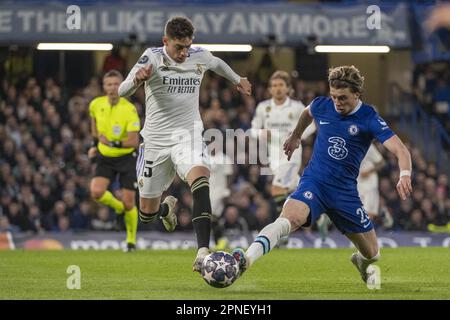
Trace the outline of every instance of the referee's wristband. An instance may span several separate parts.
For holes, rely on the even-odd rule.
[[[401,170],[400,173],[400,178],[404,176],[411,176],[411,171],[409,170]]]
[[[111,141],[110,146],[110,147],[121,148],[122,146],[122,141]]]
[[[97,147],[99,140],[98,138],[93,138],[93,140],[91,142],[91,147]]]

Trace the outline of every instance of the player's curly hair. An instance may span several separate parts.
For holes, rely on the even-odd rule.
[[[353,65],[349,66],[342,66],[331,68],[329,69],[329,73],[328,78],[329,86],[336,89],[349,88],[352,93],[363,93],[364,78],[361,74],[359,70]]]
[[[188,38],[192,39],[194,34],[194,27],[190,19],[184,17],[178,16],[179,17],[174,17],[169,20],[166,24],[165,29],[165,35],[172,39],[181,39]]]

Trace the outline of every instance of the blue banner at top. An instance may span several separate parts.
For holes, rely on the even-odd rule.
[[[165,23],[171,16],[182,15],[189,17],[193,22],[196,29],[195,43],[238,43],[263,44],[269,35],[274,35],[279,44],[294,45],[302,44],[307,37],[314,36],[319,44],[356,45],[388,45],[395,48],[408,48],[411,43],[408,20],[408,10],[405,4],[376,7],[382,10],[368,9],[368,5],[348,5],[290,4],[281,3],[275,4],[219,5],[189,5],[179,6],[130,2],[130,3],[80,5],[79,28],[70,31],[66,23],[74,16],[66,13],[67,4],[51,3],[40,5],[5,3],[0,4],[0,43],[10,43],[56,41],[72,42],[83,41],[121,42],[132,34],[137,35],[139,39],[151,44],[160,44]]]

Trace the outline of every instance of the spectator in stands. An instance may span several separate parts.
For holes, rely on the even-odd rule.
[[[101,93],[98,77],[93,77],[85,88],[79,88],[69,94],[64,85],[49,78],[39,84],[34,77],[27,77],[21,86],[12,84],[7,79],[0,84],[0,186],[0,220],[6,226],[9,220],[9,229],[37,232],[72,229],[111,230],[113,225],[108,212],[91,208],[87,191],[92,168],[85,154],[91,141],[87,108],[90,100]],[[396,230],[423,229],[423,222],[443,226],[449,221],[450,207],[448,176],[437,171],[436,164],[427,162],[418,148],[414,146],[411,150],[414,165],[413,176],[415,188],[410,202],[400,202],[390,184],[391,177],[399,174],[391,169],[396,165],[395,159],[383,154],[387,164],[380,173],[380,210],[389,210],[394,216]],[[232,174],[231,196],[223,200],[228,210],[228,218],[222,217],[221,222],[237,230],[257,230],[270,219],[273,219],[271,207],[268,207],[270,181],[259,174],[259,167],[255,165],[238,165]],[[254,99],[245,99],[233,93],[233,88],[212,73],[200,94],[202,116],[205,120],[205,128],[218,128],[223,131],[229,128],[245,128],[257,102],[268,98],[265,83],[254,80]],[[180,199],[179,218],[187,223],[180,229],[190,228],[191,215],[189,193],[184,192],[186,186],[180,181],[175,180],[169,191]],[[446,73],[439,74],[433,66],[420,71],[415,82],[416,88],[437,88],[439,77],[449,80]],[[304,81],[294,79],[295,95],[306,105],[313,99],[315,90],[308,89]],[[144,111],[142,107],[144,100],[138,94],[133,101],[142,117]],[[312,141],[308,140],[303,151],[306,163],[311,153]]]
[[[222,227],[226,236],[235,236],[249,231],[248,225],[245,219],[241,216],[237,207],[232,205],[225,208],[223,216],[220,218],[219,223]]]
[[[175,230],[178,231],[191,233],[193,231],[192,218],[192,214],[191,212],[188,208],[184,207],[179,210],[178,215],[178,223]]]
[[[102,70],[102,74],[106,74],[107,72],[111,70],[115,70],[119,71],[122,75],[123,76],[125,76],[127,68],[126,65],[126,61],[121,55],[120,51],[120,47],[116,46],[114,46],[109,55],[105,58]]]
[[[102,206],[98,206],[98,207],[95,211],[95,213],[91,221],[91,227],[93,230],[104,231],[110,231],[114,230],[114,220],[111,215],[110,210],[108,207]]]
[[[14,225],[11,225],[7,216],[3,215],[0,215],[0,232],[10,232],[12,233],[19,232],[21,231],[19,227]]]

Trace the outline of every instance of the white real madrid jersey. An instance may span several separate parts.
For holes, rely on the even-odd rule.
[[[377,149],[374,144],[371,144],[369,148],[367,153],[363,159],[360,166],[360,173],[366,171],[372,170],[377,164],[383,161],[383,157]],[[372,172],[366,177],[362,177],[359,175],[357,179],[358,189],[364,191],[378,188],[378,172]]]
[[[195,125],[195,132],[202,132],[203,126],[199,111],[199,93],[201,82],[205,73],[209,69],[222,72],[225,77],[234,83],[239,83],[240,79],[223,61],[215,57],[208,51],[199,47],[194,47],[189,50],[187,59],[182,63],[177,63],[169,57],[164,47],[147,49],[133,68],[124,82],[128,82],[133,80],[137,71],[141,68],[150,64],[152,65],[151,77],[144,84],[146,103],[145,123],[141,131],[145,143],[149,142],[154,146],[170,146],[177,142],[176,136],[188,134],[193,135]],[[129,95],[129,93],[123,93],[123,89],[119,88],[119,95]],[[222,69],[223,64],[227,67]]]
[[[261,102],[257,105],[255,115],[252,121],[252,134],[255,138],[257,135],[258,129],[269,129],[271,132],[271,139],[269,152],[270,156],[270,162],[287,162],[287,158],[284,154],[283,149],[283,145],[290,133],[294,130],[302,112],[305,108],[302,102],[287,98],[285,102],[281,105],[276,105],[273,99],[266,100]],[[303,139],[314,131],[314,127],[308,127],[302,137]],[[292,158],[301,161],[301,151],[297,150],[300,154],[299,156]]]

